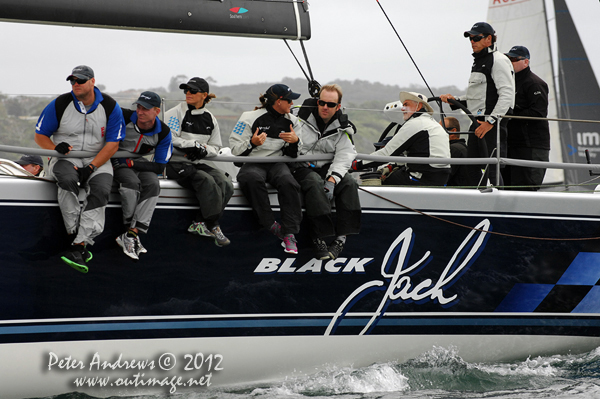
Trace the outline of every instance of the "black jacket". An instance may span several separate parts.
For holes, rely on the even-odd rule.
[[[541,117],[547,117],[548,109],[548,85],[527,67],[515,75],[516,79],[516,91],[514,115],[522,116]],[[516,119],[510,119],[508,126],[508,147],[521,147],[545,149],[550,150],[550,139],[549,126],[547,121]]]

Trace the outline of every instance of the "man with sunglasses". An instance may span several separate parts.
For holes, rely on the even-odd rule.
[[[229,245],[230,241],[222,232],[219,221],[229,200],[233,194],[233,185],[230,179],[212,162],[206,159],[217,156],[222,146],[222,142],[218,122],[212,113],[205,108],[206,104],[216,97],[213,93],[209,93],[209,86],[207,80],[197,77],[193,77],[186,83],[180,84],[179,88],[183,90],[187,100],[167,111],[165,115],[165,121],[171,129],[173,136],[173,146],[185,154],[174,153],[167,167],[167,178],[176,180],[181,186],[193,190],[199,203],[199,209],[192,223],[188,228],[188,232],[213,239],[216,245],[220,247]]]
[[[514,73],[512,65],[505,55],[497,51],[495,31],[487,22],[479,22],[474,24],[470,30],[464,32],[464,37],[469,39],[473,53],[474,61],[472,68],[466,95],[462,98],[456,98],[449,94],[440,95],[441,100],[448,103],[448,99],[458,100],[465,105],[477,119],[476,123],[472,124],[469,130],[475,132],[468,137],[468,148],[469,158],[496,156],[497,138],[498,129],[500,133],[500,156],[506,157],[507,152],[506,145],[507,135],[506,126],[509,119],[503,119],[499,122],[499,117],[511,113],[514,106],[515,90]],[[496,185],[496,167],[489,167],[489,177],[492,184]],[[472,169],[474,174],[479,173],[480,165],[475,165]],[[485,140],[485,148],[480,143],[480,139]],[[500,185],[504,185],[500,176]],[[452,110],[456,108],[451,105]],[[483,151],[487,146],[487,151]]]
[[[312,239],[317,259],[325,260],[338,258],[344,247],[347,235],[360,233],[361,207],[358,194],[358,183],[348,172],[357,153],[352,138],[356,131],[355,127],[341,111],[342,90],[336,83],[321,87],[318,99],[312,98],[305,100],[298,114],[303,123],[301,155],[330,154],[334,156],[333,161],[314,161],[297,164],[293,171],[294,176],[301,186]],[[337,221],[334,223],[332,215],[332,204],[335,200]],[[334,236],[334,240],[328,245],[323,239]]]
[[[94,72],[89,66],[82,65],[74,68],[66,80],[70,82],[73,90],[56,98],[44,109],[39,118],[36,127],[35,141],[42,148],[56,151],[59,155],[51,159],[48,169],[57,181],[58,191],[58,201],[68,235],[74,235],[73,243],[60,259],[82,273],[87,273],[88,269],[86,263],[92,259],[92,255],[85,245],[94,245],[94,238],[101,234],[104,228],[105,212],[113,180],[113,169],[109,160],[119,148],[119,142],[125,137],[125,127],[122,110],[116,101],[96,88]],[[93,152],[94,156],[82,158],[66,157],[72,150]],[[81,208],[78,197],[80,187],[85,189],[86,198]]]
[[[515,106],[514,115],[528,117],[546,118],[548,111],[548,95],[549,91],[547,83],[530,70],[530,52],[525,46],[513,46],[506,55],[512,63],[515,72],[516,88]],[[508,158],[549,162],[550,140],[549,124],[547,120],[510,119],[508,123]],[[537,191],[542,183],[546,169],[542,168],[532,168],[509,165],[504,169],[503,174],[505,183],[508,189],[531,191]]]
[[[286,253],[297,254],[298,250],[295,235],[299,232],[302,215],[300,192],[300,186],[291,173],[286,160],[273,163],[244,163],[237,176],[237,180],[242,190],[261,226],[269,231],[283,241]],[[249,157],[277,157],[284,156],[297,157],[300,144],[300,135],[301,125],[297,117],[290,113],[293,100],[300,98],[300,94],[294,92],[285,84],[275,84],[267,89],[266,93],[258,98],[262,105],[253,111],[244,112],[236,124],[230,136],[230,144],[233,155]],[[276,221],[270,203],[267,182],[276,188],[280,208],[281,224]]]

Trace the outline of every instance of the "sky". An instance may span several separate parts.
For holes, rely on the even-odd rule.
[[[87,28],[0,22],[0,55],[0,92],[6,94],[36,94],[55,95],[71,90],[65,79],[75,65],[86,64],[95,70],[97,84],[104,85],[109,94],[129,89],[143,90],[154,87],[167,87],[172,76],[180,75],[210,77],[219,85],[280,81],[283,77],[304,78],[303,73],[282,40]],[[400,86],[421,85],[423,81],[383,13],[379,5],[385,10],[430,87],[454,86],[465,89],[472,61],[470,45],[462,34],[476,22],[486,20],[489,0],[378,0],[336,0],[309,0],[312,36],[305,44],[315,79],[323,84],[336,79],[368,81]],[[600,4],[598,0],[566,0],[596,74],[600,77],[600,52],[593,48],[600,34]],[[303,64],[304,60],[299,42],[287,41]],[[546,0],[549,15],[553,15],[552,1]],[[293,90],[306,93],[306,85]]]

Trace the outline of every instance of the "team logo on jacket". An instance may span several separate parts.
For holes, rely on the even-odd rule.
[[[105,129],[106,129],[105,127],[101,127],[101,136],[104,137],[105,135]]]

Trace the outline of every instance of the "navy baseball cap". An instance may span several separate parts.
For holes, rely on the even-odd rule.
[[[76,78],[88,80],[94,78],[94,71],[89,66],[83,65],[79,65],[81,66],[76,66],[72,71],[71,75],[68,76],[66,80],[68,81],[72,79],[74,77]]]
[[[528,49],[524,46],[513,46],[509,51],[509,52],[504,54],[508,57],[512,57],[520,59],[530,59],[530,53]]]
[[[192,77],[187,83],[183,83],[179,85],[180,90],[181,89],[191,89],[196,90],[200,92],[207,93],[209,92],[209,85],[207,81],[205,79],[197,77]]]
[[[152,108],[161,106],[161,100],[160,96],[156,93],[149,91],[144,91],[139,97],[137,101],[132,104],[138,104],[147,109],[151,109]]]
[[[292,91],[287,85],[281,84],[276,84],[267,89],[266,93],[269,97],[277,99],[281,99],[292,100],[298,99],[301,95]]]
[[[38,165],[43,167],[44,166],[43,161],[41,157],[36,155],[23,155],[19,160],[15,161],[18,164],[22,166],[30,164]]]
[[[464,32],[464,37],[468,37],[472,35],[474,35],[472,36],[484,34],[482,35],[493,35],[496,33],[495,32],[491,25],[485,22],[477,22],[472,26],[471,30],[467,31]]]

